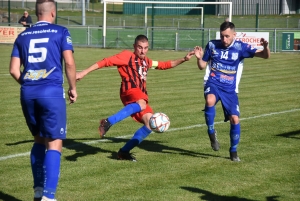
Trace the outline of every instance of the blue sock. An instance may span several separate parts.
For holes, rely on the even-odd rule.
[[[230,141],[231,145],[230,148],[230,152],[235,152],[237,151],[237,147],[239,143],[240,137],[240,123],[239,123],[235,125],[233,124],[231,124],[230,129]]]
[[[113,125],[118,122],[126,118],[131,115],[141,111],[141,108],[139,104],[135,103],[132,103],[125,106],[125,107],[115,114],[109,117],[108,116],[108,121]]]
[[[207,132],[209,133],[207,134],[213,134],[215,132],[214,127],[215,110],[215,107],[214,106],[210,107],[205,106],[205,116],[206,124],[208,128]]]
[[[142,126],[141,128],[136,131],[134,135],[124,146],[124,147],[121,148],[122,151],[128,152],[134,148],[136,146],[142,142],[152,131],[145,126]]]
[[[60,171],[60,160],[61,154],[59,151],[53,150],[48,150],[46,153],[46,155],[44,163],[44,175],[45,179],[44,186],[43,196],[46,196],[47,198],[54,199],[58,183]]]
[[[30,154],[31,166],[34,184],[33,188],[38,187],[42,187],[44,186],[44,182],[43,165],[45,157],[46,146],[44,144],[34,143]]]

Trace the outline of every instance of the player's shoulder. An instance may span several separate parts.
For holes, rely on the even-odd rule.
[[[119,54],[125,57],[130,57],[135,54],[131,51],[126,49],[122,51],[119,53]]]
[[[244,51],[245,50],[249,50],[254,51],[254,49],[257,50],[249,44],[241,41],[239,40],[235,40],[233,44],[233,46],[235,49]]]
[[[210,40],[209,43],[213,44],[218,45],[222,44],[221,40],[219,39],[212,39],[214,40]]]
[[[206,48],[211,49],[209,50],[214,50],[219,49],[223,47],[222,44],[221,40],[217,39],[212,39],[214,40],[210,40],[208,43]]]

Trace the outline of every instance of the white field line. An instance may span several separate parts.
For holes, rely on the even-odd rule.
[[[271,116],[275,115],[288,113],[300,111],[300,109],[291,109],[293,110],[288,110],[284,111],[271,113],[255,116],[244,118],[240,118],[240,121],[248,120],[253,119]],[[168,129],[166,132],[177,131],[182,130],[193,129],[193,128],[206,126],[206,124],[196,124],[198,125],[194,125],[185,127]],[[0,157],[0,161],[3,161],[8,159],[13,158],[24,156],[29,156],[30,154],[30,152],[24,152],[26,153],[22,153],[5,156]],[[96,144],[96,143],[109,141],[111,140],[105,139],[98,139],[100,140],[95,140],[87,142],[82,142],[85,144]],[[132,136],[132,134],[128,135],[127,135],[115,137],[116,138],[128,138]],[[65,148],[69,148],[68,147],[80,146],[80,144],[73,144],[75,145],[70,145]],[[221,121],[219,122],[215,122],[215,124],[220,124],[225,123],[227,122]]]

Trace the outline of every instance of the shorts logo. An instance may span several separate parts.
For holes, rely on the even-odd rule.
[[[64,128],[61,128],[60,130],[60,134],[63,135],[64,133]]]
[[[210,87],[209,87],[203,92],[206,93],[210,92]]]

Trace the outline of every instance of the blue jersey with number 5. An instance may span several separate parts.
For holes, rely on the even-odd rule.
[[[68,50],[74,51],[70,34],[67,28],[46,22],[41,21],[19,34],[14,44],[11,56],[20,58],[24,68],[21,75],[21,96],[29,98],[52,97],[62,96],[63,94],[62,88],[63,80],[63,72],[62,63],[63,59],[62,55],[63,51]],[[45,85],[53,89],[46,91]],[[56,86],[58,90],[54,90]],[[60,95],[56,95],[59,91]]]
[[[252,58],[257,50],[248,44],[238,41],[234,41],[229,47],[225,47],[220,40],[212,40],[207,44],[202,60],[210,63],[211,71],[207,83],[212,83],[222,90],[230,92],[231,91],[235,91],[236,85],[236,73],[240,62],[245,58]]]

